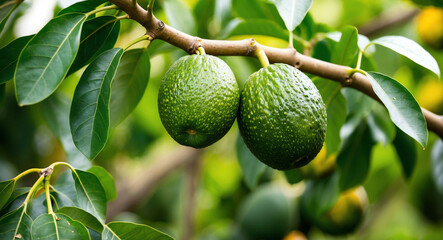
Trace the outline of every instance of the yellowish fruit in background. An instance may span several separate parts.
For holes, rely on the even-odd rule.
[[[290,232],[282,239],[285,240],[307,240],[306,236],[301,232],[296,230]]]
[[[336,154],[330,154],[328,157],[327,154],[326,148],[324,145],[318,154],[310,163],[303,167],[299,168],[299,171],[304,178],[312,179],[319,178],[320,178],[327,175],[333,171],[335,169],[336,165]]]
[[[427,44],[435,48],[439,48],[439,49],[443,48],[443,8],[433,7],[427,7],[421,11],[418,17],[418,23],[417,27],[418,33],[421,39]]]

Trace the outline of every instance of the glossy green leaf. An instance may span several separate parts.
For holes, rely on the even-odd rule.
[[[337,167],[339,175],[339,183],[341,191],[343,191],[362,184],[368,174],[370,166],[370,160],[371,150],[374,143],[371,137],[369,129],[365,120],[363,120],[355,130],[348,138],[344,140],[343,146],[337,158]]]
[[[366,54],[370,54],[374,52],[375,50],[376,49],[372,46],[367,46],[370,44],[370,40],[365,36],[361,34],[358,34],[358,39],[357,43],[359,50],[364,51],[365,51]],[[342,32],[330,32],[326,34],[326,37],[335,41],[336,42],[338,42],[340,40]]]
[[[76,170],[76,172],[73,172],[72,175],[74,179],[77,196],[78,207],[90,213],[96,217],[100,222],[104,223],[106,219],[106,210],[107,206],[106,195],[105,191],[98,178],[94,174],[80,170]]]
[[[395,140],[394,138],[393,144],[395,148],[402,167],[402,171],[405,178],[408,179],[410,178],[412,174],[416,164],[417,154],[415,143],[415,141],[402,131],[401,130],[397,128],[396,133]]]
[[[91,162],[78,150],[73,141],[69,123],[69,115],[71,104],[71,100],[67,97],[61,94],[56,93],[43,102],[41,110],[46,121],[49,127],[55,135],[60,141],[66,153],[68,163],[78,169],[85,170],[91,167]]]
[[[2,32],[7,21],[11,15],[12,13],[23,1],[9,0],[0,0],[0,33]]]
[[[29,35],[31,36],[26,36],[18,38],[13,41],[1,49],[0,50],[0,84],[1,84],[13,79],[17,61],[20,54],[22,50],[28,42],[34,35]]]
[[[388,109],[391,119],[400,129],[419,142],[424,147],[426,147],[428,135],[427,125],[421,109],[412,94],[401,84],[388,76],[374,72],[369,72],[367,75],[374,91],[386,107]]]
[[[275,0],[275,4],[288,30],[291,32],[300,24],[305,17],[307,13],[312,5],[313,1],[311,0]]]
[[[16,181],[13,179],[10,180],[1,182],[0,183],[0,209],[4,208],[3,207],[7,202],[11,195],[14,189]]]
[[[443,195],[443,142],[441,139],[437,139],[433,146],[432,151],[431,157],[432,161],[432,165],[431,166],[433,179],[437,188],[439,192],[439,193]]]
[[[64,207],[59,209],[56,213],[62,213],[68,216],[72,219],[77,221],[81,223],[85,226],[97,232],[102,232],[103,230],[103,226],[97,218],[82,209],[75,207]]]
[[[302,211],[309,211],[311,215],[316,216],[320,216],[332,208],[337,200],[340,192],[338,181],[338,176],[337,171],[323,178],[318,179],[314,179],[306,181],[306,187],[304,193],[301,198]]]
[[[69,197],[58,191],[55,191],[51,190],[50,193],[50,195],[54,205],[54,211],[64,207],[71,207],[75,206],[75,203]]]
[[[74,206],[78,206],[77,196],[74,178],[73,177],[70,171],[65,171],[59,176],[53,185],[53,193],[55,193],[59,195],[62,195],[64,199],[69,199],[72,203],[68,205]]]
[[[87,13],[95,9],[100,5],[106,1],[104,0],[87,0],[83,1],[77,2],[63,9],[57,14],[58,16],[63,15],[69,13]]]
[[[396,129],[394,124],[390,120],[389,115],[386,109],[382,105],[378,104],[374,106],[374,107],[371,113],[367,118],[368,125],[370,129],[371,135],[374,140],[381,143],[382,145],[386,146],[391,143],[394,139],[396,134]]]
[[[39,216],[32,224],[32,239],[62,240],[69,240],[73,239],[80,240],[88,240],[90,239],[88,231],[80,222],[73,220],[65,214],[59,213],[53,214],[44,214]]]
[[[354,60],[359,51],[358,44],[358,38],[357,29],[354,27],[348,26],[343,28],[342,33],[340,39],[333,52],[331,62],[342,65],[350,66],[354,64]]]
[[[128,222],[111,222],[106,225],[102,234],[102,240],[116,240],[114,239],[123,240],[135,240],[142,239],[163,240],[173,240],[174,238],[153,228],[146,225],[130,223]]]
[[[238,160],[243,173],[243,177],[247,186],[251,189],[255,188],[257,184],[259,179],[263,174],[266,168],[266,165],[257,159],[250,151],[247,147],[239,133],[236,140],[236,151]]]
[[[346,106],[346,100],[341,91],[342,87],[339,83],[328,80],[322,79],[316,79],[314,83],[318,89],[323,99],[327,112],[327,122],[326,139],[325,141],[326,145],[327,155],[338,152],[340,148],[341,142],[340,134],[340,130],[346,120],[347,111]]]
[[[168,20],[169,25],[179,30],[192,35],[195,35],[196,31],[196,26],[194,16],[193,17],[192,12],[187,5],[185,5],[182,1],[178,0],[165,0],[163,3],[163,7]]]
[[[111,83],[114,76],[121,57],[123,53],[123,49],[119,48],[115,48],[106,51],[97,57],[87,68],[83,74],[75,90],[70,113],[70,125],[74,143],[81,152],[90,159],[94,159],[103,148],[107,141],[109,126],[109,107],[111,88]]]
[[[288,38],[288,33],[277,24],[271,21],[264,19],[253,19],[245,21],[239,22],[232,30],[227,37],[246,35],[261,35],[275,37],[280,39],[287,40]]]
[[[75,72],[84,66],[85,66],[106,50],[113,48],[117,40],[120,28],[120,22],[115,20],[117,19],[113,16],[103,16],[94,18],[85,22],[82,29],[81,35],[81,39],[79,49],[76,57],[68,73],[69,74]]]
[[[19,57],[15,74],[15,84],[18,103],[23,106],[40,102],[54,92],[66,75],[76,55],[79,44],[81,28],[86,18],[85,14],[67,14],[53,19],[48,23],[30,40],[21,53]]]
[[[286,179],[288,183],[293,184],[295,184],[301,182],[303,179],[302,175],[300,174],[298,169],[293,169],[289,170],[283,171]]]
[[[0,212],[0,216],[2,216],[20,207],[23,202],[22,199],[18,199],[18,198],[23,197],[23,201],[29,191],[30,188],[28,187],[21,187],[23,188],[18,188],[14,189],[7,201],[4,205]],[[17,204],[13,203],[16,202]]]
[[[124,53],[118,66],[117,70],[111,89],[110,115],[111,121],[111,126],[116,126],[124,120],[136,107],[142,98],[149,81],[150,73],[150,60],[147,49],[132,49]]]
[[[0,218],[0,239],[5,240],[11,240],[22,239],[27,240],[31,239],[31,228],[32,220],[29,215],[25,213],[23,206],[7,214]]]
[[[99,180],[105,190],[107,201],[110,201],[114,200],[117,196],[117,192],[115,182],[113,176],[102,167],[98,166],[94,166],[87,170],[87,171],[94,174]]]
[[[390,49],[408,58],[418,64],[428,69],[436,74],[440,77],[440,70],[437,62],[426,50],[413,40],[400,36],[386,36],[373,40],[371,43],[380,45]]]

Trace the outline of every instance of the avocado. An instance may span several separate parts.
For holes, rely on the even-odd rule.
[[[319,91],[308,77],[296,68],[286,64],[272,64],[252,74],[248,79],[241,94],[238,120],[240,132],[246,144],[253,154],[261,161],[271,167],[280,170],[287,170],[304,166],[312,160],[321,150],[325,138],[327,121],[326,110]]]
[[[230,129],[235,119],[239,105],[240,91],[237,82],[233,73],[227,64],[219,58],[209,55],[189,55],[181,58],[174,63],[168,70],[165,75],[159,88],[158,101],[158,109],[162,123],[171,137],[180,144],[197,148],[202,148],[211,145],[223,137]]]

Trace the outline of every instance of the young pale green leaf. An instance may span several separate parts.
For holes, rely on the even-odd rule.
[[[422,110],[411,93],[401,84],[388,76],[374,72],[369,72],[367,75],[374,91],[386,107],[388,109],[391,119],[400,129],[419,142],[424,148],[426,145],[428,136],[427,125]]]
[[[313,1],[311,0],[275,0],[275,4],[277,8],[279,13],[283,20],[287,29],[291,32],[300,24],[305,17],[307,13],[312,5]]]
[[[42,28],[28,43],[22,51],[18,60],[14,79],[16,90],[18,103],[23,106],[33,104],[41,101],[54,92],[66,75],[76,55],[78,49],[81,29],[86,17],[84,14],[67,14],[53,19]]]
[[[107,140],[110,120],[109,115],[109,106],[111,89],[111,83],[114,76],[121,57],[123,53],[123,49],[119,48],[115,48],[106,51],[97,57],[87,68],[83,74],[75,90],[70,113],[70,125],[73,139],[76,146],[84,155],[90,159],[94,159],[103,148]]]
[[[120,22],[116,20],[115,16],[103,16],[94,18],[85,22],[82,29],[81,35],[81,39],[79,49],[76,57],[68,73],[70,74],[89,64],[92,60],[103,52],[114,47],[115,43],[117,40],[120,28]]]
[[[340,148],[341,141],[340,134],[340,130],[346,120],[347,111],[346,106],[346,100],[341,92],[342,86],[338,83],[323,79],[315,79],[314,83],[318,89],[322,97],[326,107],[327,111],[327,122],[326,139],[325,141],[326,145],[327,155],[338,152]]]
[[[77,221],[73,220],[65,214],[59,213],[53,214],[45,214],[41,215],[32,223],[32,227],[31,231],[32,235],[32,239],[63,240],[75,239],[78,240],[89,240],[90,238],[88,231],[84,225]]]
[[[57,15],[60,16],[69,13],[87,13],[95,9],[100,5],[106,1],[104,0],[87,0],[83,1],[77,2],[61,10]]]
[[[75,182],[75,186],[77,197],[78,207],[88,212],[97,218],[100,222],[104,223],[106,219],[106,209],[107,207],[106,194],[104,189],[97,177],[94,174],[80,170],[76,170],[76,171],[72,173]]]
[[[334,63],[342,65],[350,66],[354,64],[354,60],[359,51],[358,44],[358,39],[357,28],[350,26],[348,26],[343,28],[341,36],[332,54],[331,61]]]
[[[115,127],[125,119],[136,107],[142,98],[149,81],[150,73],[150,60],[147,49],[131,49],[123,54],[122,58],[118,66],[117,70],[111,89],[110,112],[111,126]]]
[[[0,239],[5,240],[27,239],[31,239],[31,228],[32,220],[30,216],[24,212],[24,206],[23,206],[7,214],[0,218]]]
[[[378,104],[373,107],[372,113],[368,115],[367,120],[370,130],[372,138],[376,141],[382,143],[385,147],[389,144],[394,140],[396,133],[396,129],[394,124],[390,121],[388,113],[382,105]]]
[[[49,127],[55,135],[60,141],[66,153],[68,163],[78,169],[85,170],[91,167],[91,162],[78,150],[73,141],[69,123],[69,115],[71,104],[71,100],[67,97],[61,94],[56,93],[43,102],[41,109],[43,116],[47,123]]]
[[[15,185],[16,181],[13,179],[10,180],[1,182],[0,183],[0,208],[1,210],[10,197],[13,192]]]
[[[433,147],[432,152],[431,158],[432,160],[432,168],[431,166],[432,171],[432,175],[437,188],[439,192],[439,193],[443,195],[443,142],[441,139],[437,139]]]
[[[115,199],[117,196],[117,194],[115,182],[113,176],[102,167],[98,166],[94,166],[87,170],[87,171],[94,174],[99,180],[105,190],[107,201],[111,201]]]
[[[163,3],[163,7],[169,23],[171,26],[179,30],[192,35],[196,34],[196,26],[194,17],[192,14],[192,12],[187,5],[185,5],[182,1],[178,0],[165,0]]]
[[[236,149],[237,157],[241,167],[243,173],[243,177],[247,186],[251,189],[255,188],[257,184],[259,179],[262,175],[266,169],[266,165],[257,159],[250,151],[247,147],[239,133],[236,142]]]
[[[426,50],[413,40],[400,36],[386,36],[373,40],[371,43],[380,45],[390,49],[408,58],[418,64],[428,69],[436,74],[440,77],[440,70],[437,62]]]
[[[77,221],[81,223],[85,226],[99,233],[103,231],[103,226],[97,218],[84,210],[76,207],[64,207],[59,209],[56,213],[62,213]]]
[[[29,35],[31,36],[26,36],[18,38],[13,41],[1,49],[0,50],[0,84],[4,83],[12,79],[13,79],[17,60],[23,48],[34,35]]]
[[[295,184],[300,182],[304,179],[303,178],[297,169],[291,169],[293,170],[288,170],[284,171],[284,175],[288,183],[293,184]]]
[[[369,171],[371,150],[374,143],[371,137],[369,129],[365,120],[364,119],[355,130],[348,138],[344,140],[343,146],[340,153],[337,158],[337,165],[339,176],[339,183],[341,191],[344,191],[363,183]]]
[[[167,240],[173,240],[174,238],[153,228],[146,225],[130,223],[128,222],[109,222],[105,227],[102,233],[102,240],[116,240],[114,239],[123,240],[140,240],[144,239]]]
[[[411,176],[415,167],[417,155],[415,144],[415,141],[402,131],[400,129],[396,128],[396,135],[393,144],[395,148],[402,167],[404,177],[408,180]]]

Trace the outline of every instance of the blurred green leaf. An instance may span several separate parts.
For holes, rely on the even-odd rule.
[[[340,39],[338,43],[334,49],[333,54],[332,52],[331,62],[341,65],[350,66],[354,64],[354,60],[358,52],[358,38],[357,29],[352,26],[347,26],[343,28]]]
[[[372,147],[374,144],[370,134],[369,127],[364,119],[355,130],[348,138],[344,140],[343,146],[337,158],[337,167],[339,175],[339,183],[341,191],[343,191],[362,184],[368,174],[370,165],[370,158]]]
[[[9,17],[10,17],[12,13],[23,1],[9,0],[1,0],[0,3],[0,32],[1,34],[3,30]]]
[[[214,15],[215,4],[215,0],[199,0],[193,9],[193,12],[194,16],[198,16],[198,18],[196,18],[196,22],[198,31],[198,36],[204,38],[209,38],[210,36],[208,30],[210,21],[211,21]]]
[[[308,211],[310,215],[315,216],[321,216],[332,208],[336,202],[340,194],[338,173],[335,172],[323,178],[318,179],[314,179],[306,181],[306,185],[305,190],[301,198],[302,211]]]
[[[117,196],[117,192],[114,179],[113,176],[102,167],[98,166],[94,166],[87,170],[87,171],[94,174],[99,180],[105,190],[107,201],[111,201],[115,199]]]
[[[0,50],[0,84],[4,83],[12,79],[13,79],[17,61],[20,54],[22,50],[28,42],[34,35],[29,35],[31,36],[26,36],[18,38],[13,41],[1,49]]]
[[[185,5],[182,1],[178,0],[165,0],[163,3],[163,7],[169,23],[172,27],[191,35],[195,35],[197,31],[196,30],[196,25],[194,17],[192,14],[192,12],[187,5]]]
[[[110,112],[111,126],[114,127],[123,121],[136,107],[142,98],[149,81],[150,75],[150,60],[147,49],[132,49],[124,53],[118,66],[111,88]]]
[[[400,36],[386,36],[373,40],[371,43],[380,45],[390,49],[408,58],[418,64],[428,69],[436,74],[440,77],[440,70],[437,62],[426,50],[413,40]]]
[[[401,84],[388,76],[374,72],[369,72],[367,75],[374,91],[386,107],[388,109],[391,119],[400,129],[419,142],[424,147],[426,147],[428,135],[427,125],[421,109],[412,94]]]
[[[116,20],[115,16],[103,16],[94,18],[85,22],[82,29],[81,35],[81,39],[80,44],[77,55],[68,73],[68,75],[76,71],[85,66],[95,59],[99,55],[105,51],[113,48],[117,40],[119,34],[120,26],[120,22]]]
[[[87,13],[95,9],[100,5],[106,1],[104,0],[84,0],[86,1],[81,1],[73,4],[61,10],[57,15],[58,16],[63,15],[69,13]]]
[[[102,234],[102,240],[111,240],[115,239],[124,240],[152,239],[159,240],[173,240],[174,238],[153,228],[146,225],[137,224],[126,222],[109,222],[105,227]]]
[[[327,61],[329,62],[331,58],[331,47],[328,41],[324,40],[321,40],[315,44],[312,51],[312,57],[320,60]]]
[[[403,174],[407,180],[408,179],[410,178],[412,174],[416,164],[417,153],[416,152],[415,141],[402,131],[400,129],[396,128],[396,135],[393,144],[395,148],[402,167]]]
[[[291,32],[300,24],[305,17],[307,13],[312,5],[313,1],[311,0],[275,0],[275,4],[284,22],[287,29]]]
[[[63,199],[69,199],[69,201],[73,204],[69,204],[73,206],[78,206],[77,196],[74,179],[70,171],[65,171],[58,177],[56,181],[53,185],[53,193],[55,193],[59,195],[63,195]]]
[[[15,74],[15,83],[18,103],[23,106],[33,104],[41,101],[54,92],[66,75],[74,59],[78,49],[81,29],[86,17],[84,14],[68,14],[55,18],[50,21],[31,39],[22,51],[19,57]]]
[[[78,207],[88,212],[97,218],[100,222],[104,223],[106,219],[106,209],[107,207],[106,194],[104,189],[97,177],[91,173],[76,169],[76,171],[72,173],[75,183],[75,187],[77,195]]]
[[[5,240],[26,239],[31,239],[31,228],[32,220],[30,216],[24,211],[24,206],[23,206],[7,214],[0,218],[0,239]]]
[[[432,159],[432,164],[431,166],[433,179],[439,193],[443,195],[443,142],[441,139],[437,139],[432,149],[432,153],[431,157]]]
[[[372,113],[368,115],[367,119],[370,130],[372,137],[375,141],[379,142],[386,146],[391,143],[394,139],[396,134],[396,130],[395,126],[390,119],[388,114],[385,108],[378,104],[373,107]]]
[[[18,188],[14,189],[12,193],[5,204],[4,205],[0,212],[0,216],[2,216],[20,207],[24,200],[24,199],[29,191],[30,188],[28,187],[20,187],[22,188]]]
[[[5,205],[13,192],[15,185],[16,181],[13,179],[10,180],[1,182],[0,183],[0,209],[2,209]]]
[[[64,207],[60,209],[55,213],[62,213],[77,221],[81,223],[85,226],[97,232],[101,233],[103,230],[103,226],[97,218],[82,209],[75,207]]]
[[[342,139],[348,138],[359,124],[361,120],[369,114],[375,103],[375,100],[364,94],[354,89],[348,88],[343,88],[342,92],[346,99],[347,107],[347,111],[348,115],[345,123],[342,127],[340,131],[340,135]]]
[[[243,177],[247,186],[251,189],[255,188],[257,184],[259,179],[262,175],[266,169],[266,165],[257,159],[250,151],[247,147],[242,138],[238,133],[236,141],[236,151],[239,162],[243,173]]]
[[[364,51],[368,44],[370,44],[370,40],[365,36],[361,34],[358,34],[358,39],[357,43],[359,50]],[[339,42],[342,33],[340,32],[328,32],[326,35],[326,37],[335,41],[335,42]],[[372,53],[375,49],[371,46],[370,46],[366,49],[365,53]]]
[[[264,19],[251,19],[246,21],[238,22],[232,30],[227,37],[246,35],[261,35],[275,37],[280,39],[287,40],[288,38],[288,33],[277,24],[271,21]]]
[[[32,224],[32,239],[41,239],[54,240],[67,239],[90,240],[89,234],[85,226],[83,226],[80,222],[73,220],[69,217],[63,214],[59,213],[53,214],[44,214],[39,216]]]
[[[293,170],[289,170],[283,171],[286,179],[288,183],[293,184],[295,184],[300,182],[304,179],[303,178],[297,169],[291,169]]]
[[[75,90],[70,113],[70,123],[73,140],[78,149],[90,159],[94,159],[105,145],[108,137],[109,125],[109,108],[111,89],[111,83],[114,76],[124,49],[118,48],[105,51],[94,60],[87,68],[83,74]]]
[[[0,84],[0,109],[2,105],[5,98],[6,92],[6,84]]]
[[[258,0],[237,0],[233,1],[233,9],[237,14],[238,17],[245,19],[267,19],[266,15],[261,5]]]

